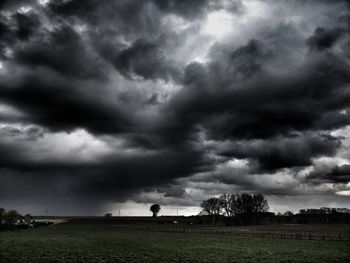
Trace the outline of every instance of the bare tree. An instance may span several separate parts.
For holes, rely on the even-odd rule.
[[[230,214],[231,216],[239,214],[250,214],[266,212],[270,209],[269,208],[268,203],[266,199],[263,195],[259,193],[255,194],[241,193],[243,194],[224,194],[221,196],[224,201],[225,199],[224,205],[225,203],[225,210],[227,209],[229,214],[225,213],[229,216]]]
[[[247,193],[244,193],[240,194],[236,194],[236,202],[234,206],[234,211],[236,215],[243,214],[252,214],[254,209],[254,205],[253,196]]]
[[[157,215],[161,209],[160,205],[158,204],[154,204],[150,207],[150,211],[153,213],[153,217],[157,217]]]
[[[244,223],[244,224],[253,222],[257,223],[261,223],[262,219],[262,213],[267,212],[269,209],[268,203],[266,199],[263,195],[259,193],[255,194],[241,193],[243,194],[225,193],[218,198],[210,198],[206,200],[201,203],[202,211],[208,215],[213,215],[217,216],[223,214],[230,218],[227,222],[229,222],[233,219],[238,220]]]
[[[223,210],[224,215],[228,216],[226,217],[230,217],[234,216],[235,212],[236,202],[236,198],[235,194],[225,194],[225,193],[220,196],[221,205]]]
[[[253,204],[253,211],[254,213],[258,213],[267,212],[269,210],[269,206],[267,201],[265,197],[262,194],[258,193],[257,194],[253,194],[252,198]]]
[[[255,194],[241,193],[243,194],[225,193],[220,196],[221,206],[225,216],[232,218],[236,217],[236,219],[244,223],[254,222],[256,223],[260,223],[262,219],[262,213],[267,212],[269,209],[268,203],[266,199],[263,195],[259,193]],[[230,222],[230,220],[226,222]]]
[[[222,208],[221,200],[218,198],[209,198],[201,203],[201,208],[202,206],[203,211],[209,215],[216,215],[216,216],[221,214]]]

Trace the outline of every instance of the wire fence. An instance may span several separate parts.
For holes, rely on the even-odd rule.
[[[335,232],[337,233],[328,232],[330,233],[322,232],[309,232],[305,231],[301,232],[291,231],[254,231],[250,230],[248,231],[236,230],[220,228],[216,229],[212,228],[199,228],[185,225],[175,224],[174,225],[156,226],[138,226],[137,229],[145,231],[159,232],[178,233],[186,233],[216,235],[241,236],[253,237],[274,238],[286,239],[307,240],[314,240],[337,241],[350,241],[350,235],[347,233]]]

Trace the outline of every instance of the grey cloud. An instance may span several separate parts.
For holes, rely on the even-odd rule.
[[[16,61],[21,64],[27,65],[31,67],[37,67],[41,66],[50,68],[68,77],[81,78],[87,79],[88,78],[103,78],[103,67],[102,63],[97,63],[98,58],[94,58],[94,56],[89,54],[81,38],[71,27],[64,26],[56,29],[48,35],[44,41],[40,38],[36,41],[23,45],[16,51],[15,56]],[[22,34],[26,34],[23,31]]]
[[[264,75],[241,83],[236,83],[234,79],[230,81],[225,78],[220,78],[221,74],[217,74],[216,70],[211,70],[211,64],[208,68],[194,64],[187,67],[185,77],[186,88],[180,91],[173,99],[169,107],[177,112],[177,116],[182,122],[201,123],[208,131],[210,135],[216,138],[236,138],[240,139],[267,138],[279,135],[287,135],[292,132],[313,130],[334,129],[347,125],[348,121],[341,112],[350,106],[344,101],[348,94],[349,76],[348,63],[340,58],[332,55],[326,55],[316,58],[310,58],[311,61],[295,72],[291,72],[284,77]]]
[[[31,5],[36,5],[37,1],[38,0],[2,0],[0,4],[0,11],[5,10],[16,10],[16,8],[21,7],[22,5],[33,6]]]
[[[309,174],[306,179],[311,181],[311,182],[319,184],[320,183],[340,183],[345,184],[349,182],[350,180],[350,165],[342,165],[338,166],[332,165],[322,165],[324,166],[317,167],[311,172]]]
[[[317,28],[312,36],[309,38],[308,43],[312,49],[320,50],[324,50],[332,47],[339,38],[345,33],[344,30],[338,29],[339,28],[333,29],[331,29]]]
[[[258,161],[259,167],[262,170],[274,170],[283,168],[287,168],[308,166],[312,164],[312,158],[323,156],[331,156],[335,154],[340,145],[340,140],[334,137],[325,135],[309,135],[299,136],[298,135],[280,138],[275,138],[271,140],[260,140],[242,141],[229,146],[230,148],[221,152],[222,155],[234,157],[240,159],[249,159]]]
[[[27,114],[26,120],[38,124],[45,126],[53,130],[73,130],[79,127],[86,128],[94,132],[108,133],[125,130],[131,123],[131,117],[126,115],[118,106],[110,102],[98,99],[90,94],[89,94],[87,86],[84,91],[76,87],[76,85],[66,80],[58,78],[53,75],[47,74],[51,79],[29,74],[18,81],[17,85],[13,86],[7,83],[3,84],[0,91],[1,97],[0,101],[12,104]],[[89,92],[97,92],[97,88],[101,91],[102,87],[91,88]]]
[[[167,61],[160,47],[155,44],[149,43],[142,39],[138,39],[140,40],[135,41],[132,46],[120,52],[117,57],[115,63],[116,68],[125,76],[129,78],[133,78],[133,73],[146,79],[152,79],[154,80],[159,78],[162,79],[167,80],[171,77],[175,80],[179,78],[180,74],[180,70],[175,67],[175,62]]]
[[[331,136],[332,132],[350,125],[350,87],[349,26],[343,1],[290,1],[264,0],[266,9],[280,8],[285,17],[280,18],[264,17],[265,23],[244,21],[249,6],[243,1],[142,1],[52,0],[46,5],[38,5],[36,1],[2,1],[0,5],[0,111],[2,126],[6,121],[8,137],[0,137],[0,194],[9,204],[18,200],[40,200],[40,193],[67,200],[96,200],[96,206],[101,206],[104,202],[124,201],[131,197],[140,202],[137,193],[156,190],[163,194],[163,202],[195,204],[207,194],[217,194],[223,191],[258,191],[272,195],[314,194],[315,187],[330,182],[341,185],[348,181],[348,166],[317,166],[315,160],[324,157],[336,159],[338,150],[345,138]],[[94,139],[103,141],[110,147],[109,152],[93,160],[53,156],[55,151],[44,158],[34,151],[43,137],[64,132],[68,134],[81,128]],[[219,36],[204,31],[209,12],[226,11],[248,31],[241,36]],[[249,161],[245,167],[227,167],[227,163],[236,159]],[[304,180],[292,176],[306,167],[313,170]],[[291,180],[273,184],[275,176],[283,180],[283,172],[287,173]],[[195,188],[192,200],[186,199],[185,188]],[[21,181],[20,192],[13,191],[16,181]],[[25,5],[31,5],[33,10],[18,10]],[[6,115],[7,107],[19,113]],[[23,130],[15,125],[33,127]],[[264,185],[257,179],[266,178]],[[298,182],[308,189],[298,188]],[[313,14],[304,15],[311,9]],[[203,49],[205,54],[196,55]]]

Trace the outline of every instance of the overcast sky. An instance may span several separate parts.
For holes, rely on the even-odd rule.
[[[163,208],[160,214],[197,214],[201,200],[223,193],[236,192],[262,193],[267,196],[272,212],[326,206],[350,208],[350,19],[349,4],[344,0],[141,0],[1,0],[0,5],[0,207],[18,209],[21,213],[43,214],[70,215],[98,215],[108,212],[125,215],[150,215],[149,204],[157,201]]]

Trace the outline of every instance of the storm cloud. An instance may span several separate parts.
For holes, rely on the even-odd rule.
[[[0,205],[41,213],[45,207],[52,207],[52,213],[71,214],[95,214],[122,202],[151,203],[159,199],[164,206],[197,206],[202,199],[225,192],[262,192],[276,204],[278,199],[285,205],[285,198],[291,197],[291,209],[298,209],[293,200],[320,198],[327,204],[334,200],[340,204],[346,203],[349,197],[336,194],[349,188],[350,159],[348,129],[350,125],[350,15],[348,1],[204,0],[192,1],[168,0],[124,1],[70,0],[2,1],[0,5]],[[78,204],[87,199],[95,208]]]

